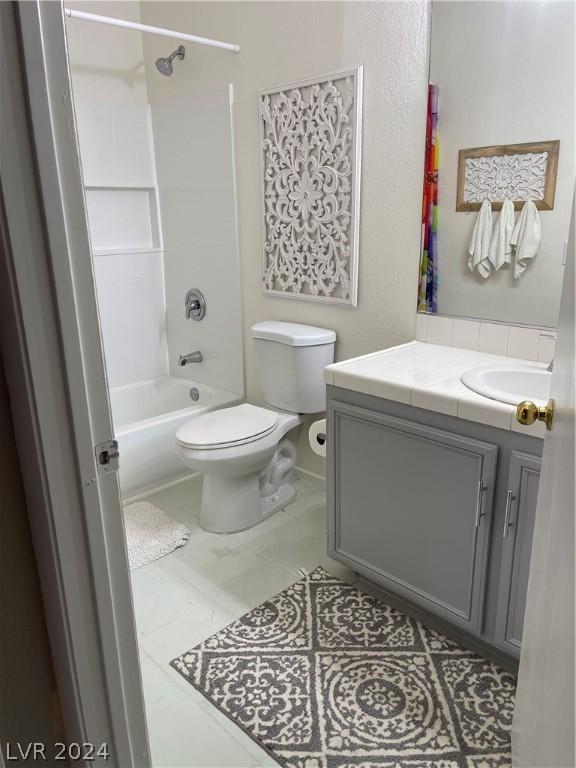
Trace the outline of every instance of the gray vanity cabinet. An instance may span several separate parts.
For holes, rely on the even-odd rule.
[[[504,650],[518,657],[520,653],[532,543],[541,461],[538,457],[514,450],[511,455],[508,481],[507,498],[504,523],[502,529],[502,550],[495,634],[497,642]]]
[[[330,451],[330,499],[329,553],[378,585],[472,633],[479,633],[481,628],[498,446],[344,402],[332,401],[329,409]]]
[[[509,668],[515,668],[520,654],[543,440],[533,436],[494,427],[337,387],[327,386],[328,453],[328,554],[358,572],[360,587]]]

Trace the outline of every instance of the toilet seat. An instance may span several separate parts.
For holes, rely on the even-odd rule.
[[[276,427],[279,417],[279,413],[245,403],[231,408],[219,409],[190,420],[179,429],[176,435],[176,441],[181,447],[201,450],[220,449],[228,447],[243,445],[260,439],[271,433]]]

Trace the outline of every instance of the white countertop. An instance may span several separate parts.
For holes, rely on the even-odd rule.
[[[539,421],[529,427],[517,423],[515,406],[496,401],[473,392],[460,381],[460,374],[483,365],[514,361],[535,365],[534,361],[523,360],[470,350],[416,341],[330,365],[325,368],[325,383],[433,411],[503,429],[543,438],[545,434],[545,425]]]

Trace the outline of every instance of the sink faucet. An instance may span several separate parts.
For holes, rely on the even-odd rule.
[[[184,366],[190,363],[201,363],[203,359],[202,352],[196,351],[183,355],[179,355],[178,366]]]

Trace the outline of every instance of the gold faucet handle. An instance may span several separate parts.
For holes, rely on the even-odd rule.
[[[550,430],[552,426],[554,410],[554,402],[551,398],[545,406],[537,406],[534,402],[526,400],[518,404],[516,411],[516,417],[518,422],[523,425],[528,426],[532,425],[537,421],[541,421],[545,423],[547,429]]]

